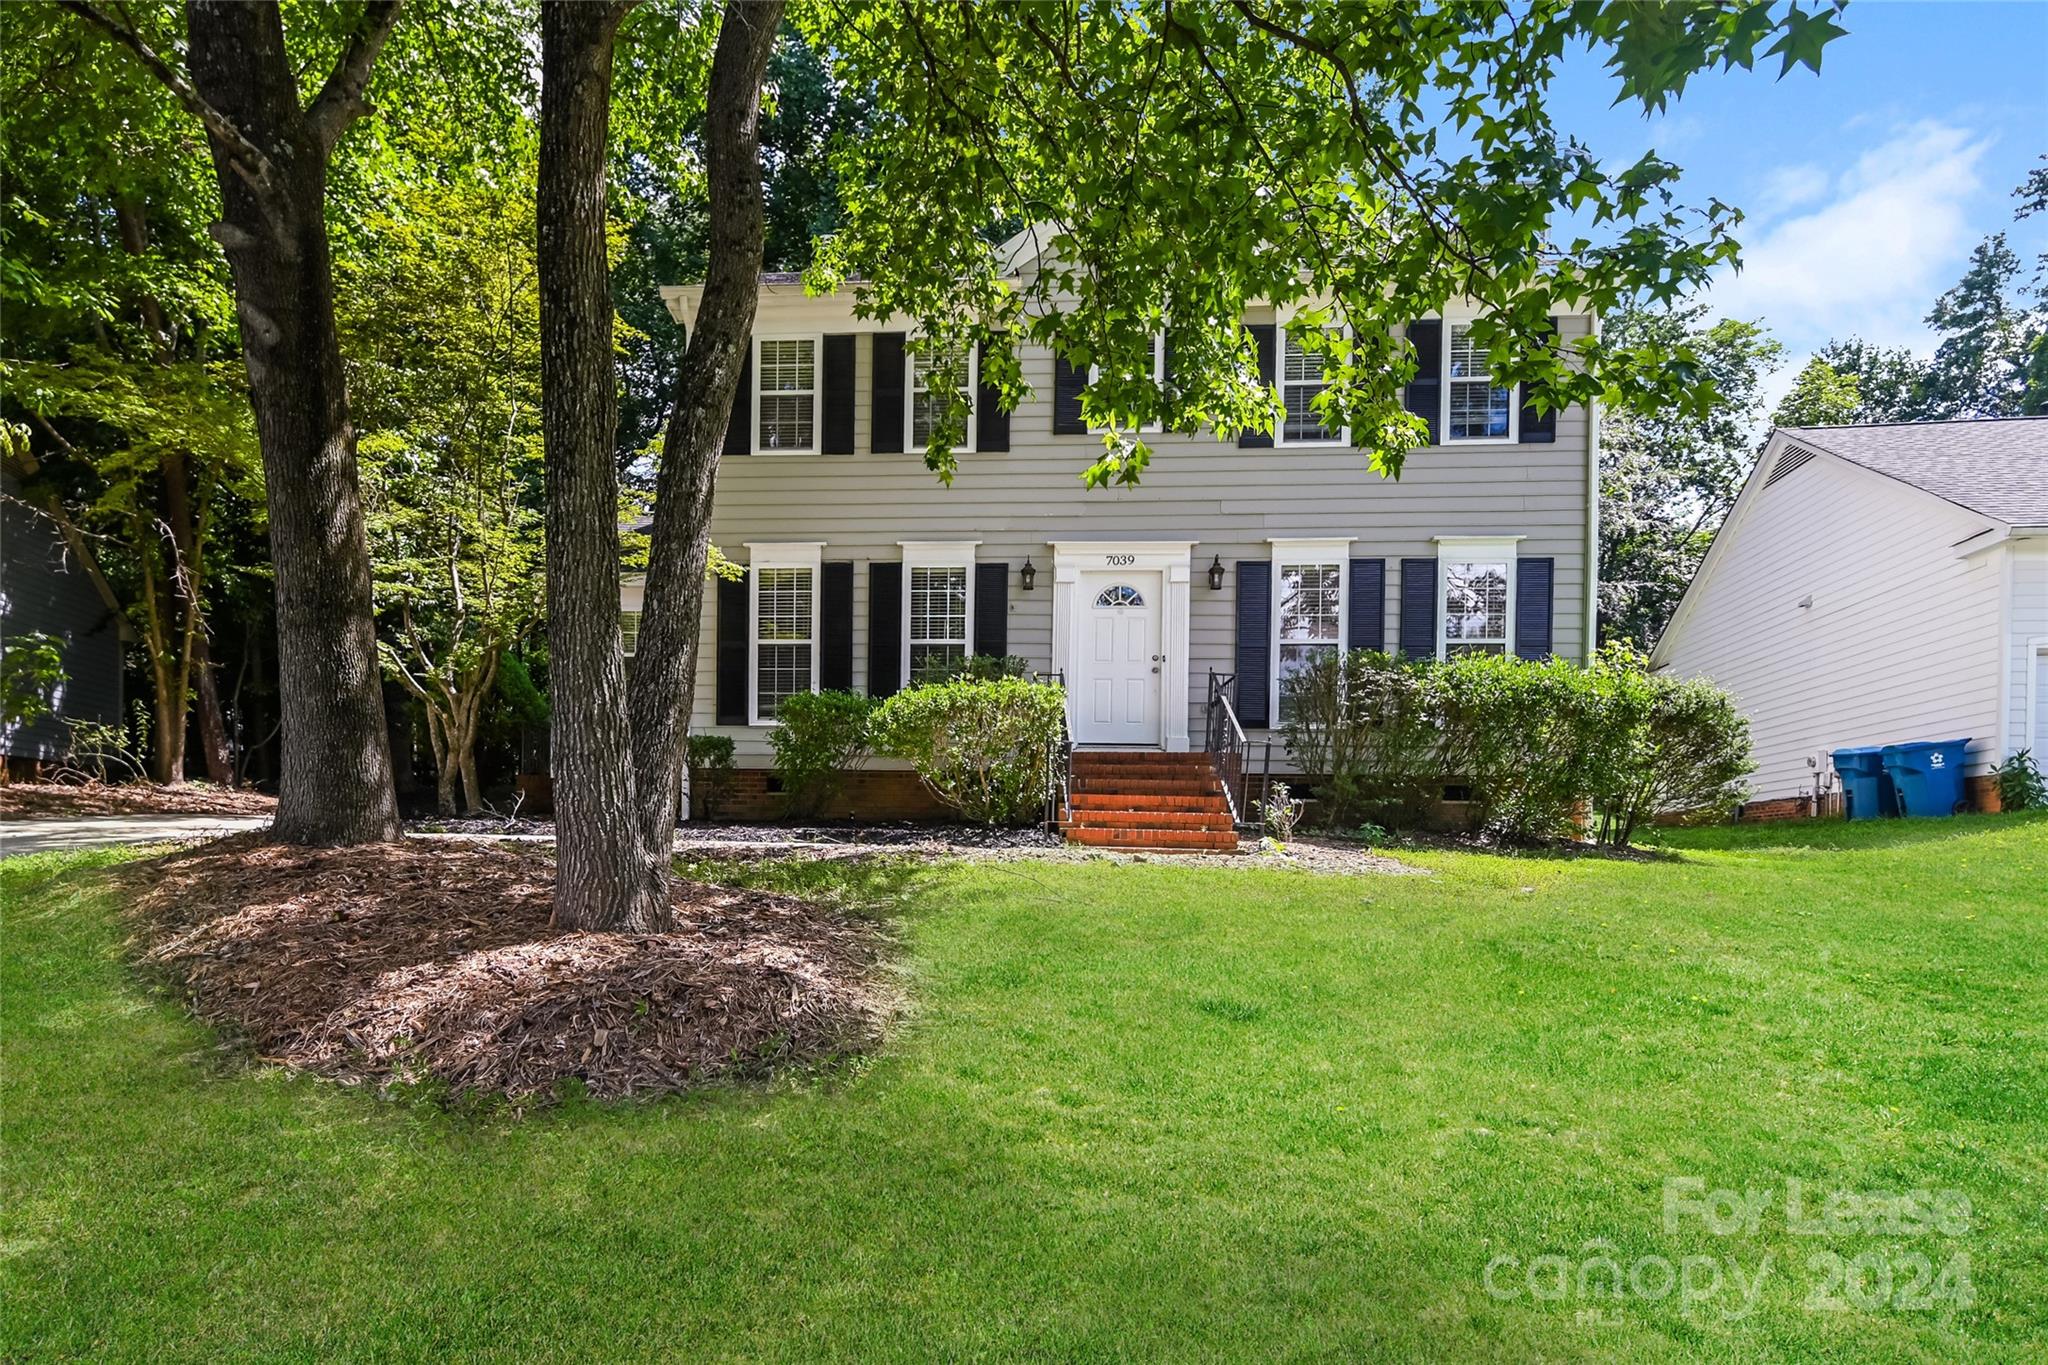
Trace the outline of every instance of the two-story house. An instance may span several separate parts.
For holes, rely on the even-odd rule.
[[[1199,750],[1212,674],[1230,679],[1236,712],[1254,745],[1276,732],[1284,678],[1317,654],[1368,646],[1432,657],[1470,648],[1583,658],[1592,646],[1598,485],[1595,421],[1583,407],[1540,413],[1490,377],[1469,339],[1469,315],[1423,318],[1407,329],[1422,358],[1406,402],[1429,422],[1433,438],[1395,481],[1376,474],[1342,431],[1323,429],[1309,404],[1322,383],[1320,359],[1299,346],[1274,308],[1253,308],[1245,319],[1287,418],[1272,435],[1149,432],[1153,458],[1139,487],[1089,490],[1079,476],[1102,448],[1082,417],[1081,396],[1091,377],[1038,347],[1019,357],[1032,394],[1013,411],[998,411],[971,356],[953,372],[915,353],[903,328],[855,319],[851,293],[809,297],[795,276],[763,276],[757,320],[718,475],[712,541],[749,572],[719,585],[705,616],[693,731],[731,734],[742,771],[736,810],[769,814],[752,796],[772,794],[770,733],[780,699],[800,690],[842,688],[886,696],[935,663],[972,654],[1013,655],[1066,679],[1075,745],[1137,750]],[[962,383],[975,408],[954,484],[942,486],[924,463],[934,384]],[[874,774],[849,787],[849,813],[888,817],[923,808],[914,783]],[[673,285],[663,295],[684,326],[693,325],[701,288]],[[629,643],[641,597],[631,577],[621,591]],[[1589,315],[1555,320],[1564,342],[1596,325]]]

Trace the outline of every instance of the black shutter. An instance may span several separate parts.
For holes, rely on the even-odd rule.
[[[715,720],[718,725],[744,726],[749,723],[748,668],[750,645],[750,596],[747,576],[744,572],[737,580],[718,579],[716,590],[717,627]]]
[[[1385,649],[1385,560],[1377,558],[1350,559],[1347,612],[1347,649],[1380,651]]]
[[[824,336],[821,368],[822,386],[822,414],[821,453],[831,455],[854,454],[855,396],[856,374],[855,337],[852,333]]]
[[[1235,704],[1240,724],[1251,729],[1270,726],[1271,604],[1273,565],[1268,559],[1236,562],[1236,686]]]
[[[852,687],[853,609],[853,563],[849,561],[826,561],[821,565],[819,686],[821,690],[849,691]]]
[[[1257,351],[1259,371],[1264,383],[1269,386],[1277,385],[1277,364],[1278,344],[1277,329],[1274,324],[1253,324],[1246,328],[1254,340]],[[1238,448],[1271,448],[1275,444],[1271,433],[1247,431],[1239,435],[1237,442]]]
[[[974,419],[976,424],[975,449],[979,452],[1007,452],[1010,448],[1010,413],[999,405],[997,390],[983,379],[978,385],[974,401]],[[985,371],[987,348],[985,343],[979,349],[979,373]]]
[[[754,449],[753,416],[753,346],[751,335],[745,341],[737,388],[732,403],[723,450],[724,455],[750,455]]]
[[[1436,651],[1437,560],[1433,558],[1406,558],[1401,561],[1400,606],[1400,645],[1402,653],[1411,659],[1434,659]]]
[[[976,562],[973,575],[974,613],[972,652],[977,655],[1000,657],[1007,655],[1008,563]]]
[[[1443,324],[1437,320],[1420,320],[1408,324],[1406,336],[1417,352],[1417,369],[1404,394],[1404,406],[1409,413],[1424,418],[1428,424],[1429,444],[1438,444],[1440,437],[1438,429],[1443,367]]]
[[[1054,358],[1054,384],[1052,418],[1052,433],[1056,435],[1087,434],[1087,427],[1082,410],[1082,394],[1087,385],[1087,373],[1056,354]]]
[[[868,692],[871,697],[880,698],[894,694],[901,686],[903,564],[899,562],[874,562],[870,564],[868,662]]]
[[[878,332],[872,335],[872,369],[871,452],[876,453],[900,453],[904,452],[905,364],[905,334],[898,332]]]
[[[1544,659],[1553,653],[1554,558],[1540,557],[1517,559],[1516,616],[1514,627],[1514,652],[1523,659]]]
[[[1539,413],[1529,400],[1533,395],[1529,385],[1518,386],[1521,396],[1518,424],[1520,443],[1555,443],[1558,410],[1553,407]],[[1558,332],[1558,317],[1552,316],[1547,320],[1553,345]]]

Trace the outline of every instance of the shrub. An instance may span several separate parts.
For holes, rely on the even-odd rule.
[[[1276,781],[1271,786],[1268,796],[1260,805],[1261,823],[1269,836],[1277,843],[1284,844],[1292,840],[1306,805],[1304,801],[1294,798],[1288,783]]]
[[[1439,757],[1440,733],[1433,716],[1430,683],[1432,664],[1413,662],[1380,652],[1355,651],[1346,656],[1319,658],[1287,679],[1288,718],[1281,727],[1286,744],[1304,771],[1328,778],[1319,793],[1318,817],[1328,828],[1343,829],[1368,821],[1404,822],[1418,814],[1443,770]]]
[[[784,786],[787,807],[792,814],[814,815],[837,793],[846,774],[857,769],[869,753],[869,719],[876,705],[863,695],[843,690],[794,694],[781,700],[777,710],[777,723],[769,737]]]
[[[2008,811],[2019,811],[2038,808],[2048,804],[2048,786],[2029,749],[2021,749],[1993,770],[1997,778],[2001,808]]]
[[[1724,693],[1708,684],[1651,676],[1641,655],[1625,649],[1605,650],[1593,666],[1471,653],[1443,663],[1412,663],[1365,651],[1312,664],[1289,679],[1289,719],[1282,728],[1290,751],[1303,770],[1326,778],[1319,815],[1334,830],[1413,815],[1439,782],[1456,779],[1469,786],[1479,826],[1513,840],[1585,836],[1590,815],[1599,815],[1598,839],[1624,845],[1649,815],[1675,810],[1723,813],[1743,796],[1742,780],[1751,767],[1747,726]]]
[[[686,748],[686,756],[691,775],[691,792],[694,800],[701,801],[705,820],[715,819],[717,809],[730,793],[735,767],[735,745],[731,736],[710,734],[689,735]]]
[[[1746,795],[1746,777],[1754,767],[1748,725],[1726,692],[1705,681],[1648,674],[1641,655],[1618,649],[1604,652],[1595,670],[1609,694],[1607,762],[1595,774],[1594,792],[1600,811],[1599,842],[1626,848],[1640,822],[1659,813],[1678,812],[1724,818]]]
[[[1065,693],[1061,686],[1006,677],[998,680],[962,680],[911,687],[890,697],[875,710],[870,728],[877,752],[908,761],[934,796],[969,820],[984,825],[1027,825],[1041,813],[1052,783],[1051,752],[1063,733]]]
[[[9,726],[33,721],[53,713],[55,696],[66,679],[63,663],[62,642],[48,633],[32,632],[0,640],[0,723]]]

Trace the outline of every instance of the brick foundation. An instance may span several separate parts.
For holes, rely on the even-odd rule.
[[[1965,797],[1971,811],[1987,813],[1998,813],[2002,811],[2002,802],[1999,794],[1997,777],[1989,774],[1965,777]]]
[[[846,776],[837,794],[808,819],[856,819],[867,821],[955,819],[955,813],[937,801],[911,771],[862,771]],[[777,774],[767,769],[740,769],[731,774],[730,786],[716,806],[713,822],[777,820],[791,817]],[[701,794],[693,798],[692,820],[707,819]]]

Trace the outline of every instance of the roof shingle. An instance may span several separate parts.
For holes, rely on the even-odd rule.
[[[1781,428],[1786,435],[1800,443],[1896,479],[1942,499],[2012,525],[2048,525],[2048,416],[1852,426]]]

